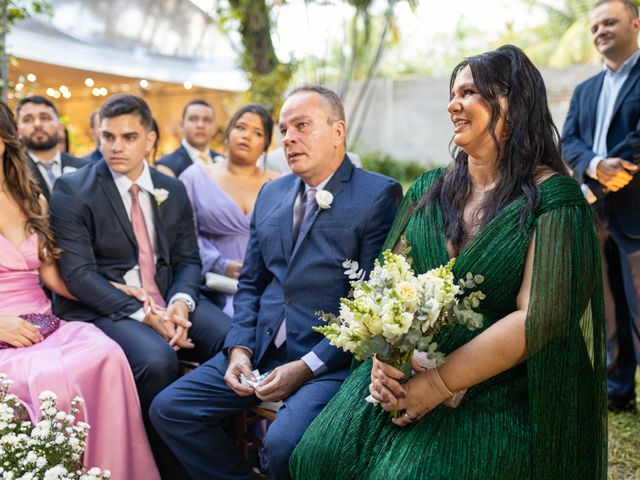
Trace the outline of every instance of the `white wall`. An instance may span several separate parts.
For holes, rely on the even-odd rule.
[[[452,128],[447,110],[449,83],[449,78],[415,78],[398,80],[382,79],[373,82],[367,113],[360,138],[354,149],[359,153],[376,152],[387,153],[399,160],[409,160],[427,164],[443,164],[449,162],[448,144],[452,134]],[[576,85],[599,71],[599,66],[579,66],[566,69],[545,69],[541,71],[547,87],[550,108],[557,127],[561,130],[566,114],[572,92]],[[354,83],[345,101],[349,129],[353,134],[357,127],[350,115],[360,84]]]

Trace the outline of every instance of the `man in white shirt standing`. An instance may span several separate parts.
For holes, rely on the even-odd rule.
[[[52,188],[57,178],[63,174],[72,172],[89,163],[82,159],[74,157],[66,153],[58,151],[58,141],[63,132],[63,126],[60,122],[58,112],[54,104],[46,98],[41,96],[31,96],[22,99],[19,103],[17,109],[17,128],[18,134],[26,148],[30,166],[35,179],[39,185],[45,198],[49,199]]]
[[[180,479],[185,475],[176,459],[157,436],[148,421],[147,410],[155,395],[179,377],[179,359],[204,362],[221,349],[232,320],[198,293],[201,267],[190,202],[182,182],[161,174],[149,167],[144,158],[153,146],[155,134],[151,129],[151,113],[147,104],[140,97],[124,94],[111,97],[100,110],[102,159],[59,180],[51,198],[51,224],[59,245],[64,250],[58,264],[66,284],[78,301],[56,297],[55,312],[64,319],[92,322],[120,345],[127,354],[137,385],[150,442],[163,478]],[[141,288],[137,299],[122,292],[133,288]]]
[[[636,407],[635,384],[634,378],[640,358],[640,207],[640,175],[636,174],[640,157],[640,51],[637,46],[640,27],[638,8],[632,0],[599,0],[591,13],[591,31],[595,46],[604,57],[605,65],[602,72],[579,85],[575,90],[563,132],[563,154],[582,187],[588,201],[594,204],[602,250],[607,324],[608,405],[611,411],[633,411]]]
[[[157,163],[158,170],[166,175],[178,177],[188,166],[195,163],[205,164],[215,162],[217,157],[221,157],[221,154],[209,148],[209,144],[215,133],[215,111],[209,103],[201,99],[197,99],[189,102],[184,108],[180,126],[183,133],[181,144],[175,151],[162,157]]]

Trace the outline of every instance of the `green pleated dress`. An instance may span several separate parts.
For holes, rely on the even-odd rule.
[[[469,389],[458,409],[438,406],[417,423],[403,429],[392,424],[386,411],[365,402],[370,381],[370,360],[355,369],[332,400],[310,426],[290,459],[290,470],[294,480],[365,479],[378,480],[401,479],[582,479],[606,479],[606,405],[605,334],[599,251],[591,210],[584,200],[577,184],[570,178],[557,175],[540,183],[541,201],[521,230],[519,223],[524,197],[508,205],[461,250],[454,267],[456,278],[471,272],[486,277],[481,289],[487,295],[481,306],[485,329],[516,309],[516,298],[521,284],[527,250],[535,231],[535,256],[529,309],[526,321],[527,361]],[[414,207],[444,169],[425,173],[407,192],[385,247],[393,248],[403,233],[412,249],[413,267],[418,274],[449,261],[440,209],[434,204],[419,212]],[[442,352],[451,352],[482,332],[454,326],[441,333],[437,341]]]

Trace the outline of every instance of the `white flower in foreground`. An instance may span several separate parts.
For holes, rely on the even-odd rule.
[[[331,208],[334,198],[332,193],[326,190],[318,190],[315,199],[320,209],[327,209]]]
[[[67,476],[68,472],[63,466],[58,465],[51,468],[46,471],[44,476],[44,480],[62,480]]]
[[[55,393],[51,391],[47,390],[46,390],[42,392],[41,392],[38,398],[42,401],[45,402],[49,400],[53,400],[53,401],[57,400],[57,397]]]

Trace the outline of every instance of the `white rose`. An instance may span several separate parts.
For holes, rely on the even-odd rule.
[[[165,189],[161,188],[154,188],[152,192],[151,192],[155,199],[158,206],[159,206],[167,199],[169,195],[169,191]]]
[[[395,291],[399,299],[404,302],[415,302],[418,298],[418,294],[417,290],[414,285],[410,282],[406,281],[402,281],[395,286]]]
[[[315,198],[318,205],[320,209],[330,209],[334,198],[331,192],[324,190],[318,190]]]

